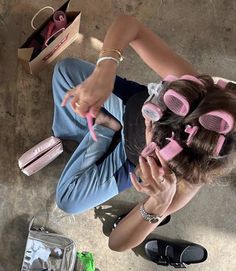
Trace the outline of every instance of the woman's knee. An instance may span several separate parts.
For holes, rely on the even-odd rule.
[[[69,58],[65,58],[67,59],[63,59],[57,62],[54,68],[54,70],[53,77],[56,78],[56,77],[64,75],[68,73],[69,71],[70,73],[71,66],[74,66],[76,61],[77,62],[79,63],[80,61],[79,59]]]
[[[78,200],[76,204],[70,199],[64,197],[58,194],[56,196],[56,203],[58,207],[59,208],[65,212],[69,214],[77,214],[83,212],[83,210],[81,210],[80,205],[78,202]]]
[[[54,68],[54,75],[53,73],[54,78],[58,76],[66,75],[67,74],[71,76],[72,74],[76,72],[77,73],[82,72],[85,70],[92,71],[94,66],[93,64],[89,63],[78,58],[67,58],[57,62]]]
[[[83,198],[83,192],[82,194],[83,189],[79,189],[77,190],[74,186],[73,181],[67,178],[68,179],[61,179],[59,182],[56,192],[56,203],[59,208],[65,212],[71,214],[77,214],[83,212],[87,207]],[[67,183],[68,185],[65,184]]]

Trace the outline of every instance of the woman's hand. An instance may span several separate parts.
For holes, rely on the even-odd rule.
[[[107,61],[103,63],[99,63],[99,66],[96,66],[92,74],[84,81],[73,89],[69,90],[65,96],[63,100],[61,105],[65,106],[69,98],[72,98],[71,102],[71,106],[74,111],[81,116],[84,117],[87,112],[90,112],[95,119],[101,107],[110,95],[113,89],[114,85],[116,70],[116,63],[109,62]]]
[[[157,213],[160,216],[164,214],[170,205],[172,201],[176,191],[176,187],[177,179],[174,173],[171,172],[166,163],[159,154],[157,149],[155,152],[161,164],[161,167],[157,165],[157,163],[154,158],[150,156],[146,157],[146,159],[140,156],[138,173],[143,182],[138,184],[137,178],[134,173],[131,173],[131,180],[136,190],[140,192],[144,193],[151,197],[155,202]]]

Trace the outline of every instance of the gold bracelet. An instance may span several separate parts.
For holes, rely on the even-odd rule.
[[[120,62],[123,61],[124,57],[123,59],[122,52],[122,50],[116,49],[105,49],[101,50],[101,51],[99,55],[99,57],[104,56],[102,55],[110,52],[116,53],[119,57],[119,60]]]
[[[97,66],[100,62],[109,60],[114,61],[117,65],[118,66],[120,61],[119,60],[119,59],[109,56],[105,56],[103,57],[99,57],[99,59],[98,59],[96,64]]]

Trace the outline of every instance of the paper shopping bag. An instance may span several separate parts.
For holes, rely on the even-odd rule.
[[[43,7],[40,11],[36,13],[31,22],[31,25],[35,30],[32,34],[18,50],[18,57],[23,63],[29,73],[34,74],[45,67],[45,66],[51,62],[61,53],[74,41],[78,38],[79,34],[80,20],[81,15],[80,11],[73,11],[69,10],[70,1],[67,2],[57,10],[55,10],[51,7]],[[52,9],[52,14],[39,28],[35,27],[34,23],[34,19],[45,9]]]

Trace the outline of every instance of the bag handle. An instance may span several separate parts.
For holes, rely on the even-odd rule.
[[[44,44],[45,44],[46,48],[48,45],[48,41],[49,43],[50,39],[59,33],[64,31],[65,29],[66,28],[62,28],[58,30],[54,33],[46,40]]]
[[[31,21],[31,26],[34,30],[38,30],[37,29],[34,25],[34,21],[39,14],[44,10],[47,9],[51,9],[53,11],[52,15],[55,11],[56,10],[52,7],[50,6],[46,6],[42,8],[33,16],[33,17]]]

